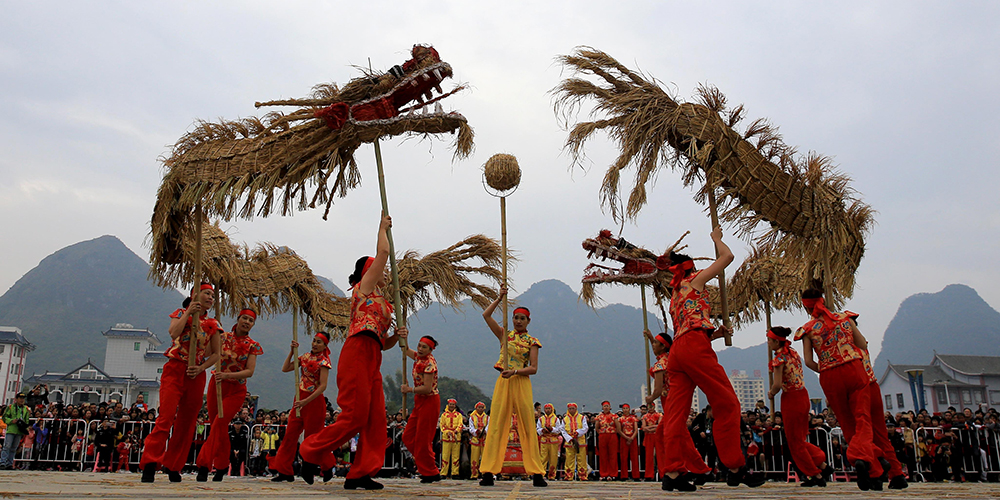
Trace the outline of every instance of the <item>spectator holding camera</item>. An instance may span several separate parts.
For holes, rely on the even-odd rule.
[[[2,416],[3,421],[6,425],[6,434],[2,451],[0,455],[0,469],[11,469],[13,466],[14,456],[22,439],[28,432],[28,421],[30,418],[30,413],[26,403],[26,393],[20,392],[16,396],[13,404],[10,404],[4,412]]]

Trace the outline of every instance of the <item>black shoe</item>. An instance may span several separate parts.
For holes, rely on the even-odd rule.
[[[196,482],[207,482],[207,477],[210,470],[206,467],[198,467],[196,478]]]
[[[826,487],[827,484],[824,478],[820,475],[816,477],[808,477],[799,485],[802,487]]]
[[[480,486],[494,486],[494,475],[488,472],[484,472],[481,476],[479,483]]]
[[[888,488],[891,489],[905,489],[908,487],[908,483],[904,475],[901,474],[894,477],[890,480]]]
[[[869,484],[872,491],[883,491],[883,481],[879,478],[870,478]]]
[[[141,482],[146,483],[153,483],[155,478],[156,467],[156,463],[149,463],[144,466],[141,478]]]
[[[883,472],[879,479],[883,482],[888,482],[888,476],[890,468],[891,467],[888,461],[884,458],[880,457],[878,460],[883,470]]]
[[[856,475],[857,473],[856,483],[860,490],[867,491],[871,489],[871,485],[870,482],[872,478],[869,477],[869,473],[870,467],[868,462],[861,460],[857,460],[854,464]]]
[[[350,479],[346,479],[344,485],[344,489],[354,490],[358,489],[371,490],[377,490],[385,488],[382,484],[373,480],[368,476],[364,476],[360,478]]]
[[[752,473],[747,471],[745,467],[741,467],[738,471],[734,473],[730,471],[727,477],[727,485],[733,487],[739,486],[742,483],[752,488],[762,486],[766,481],[766,475],[759,473]]]
[[[421,480],[420,483],[427,484],[441,481],[442,478],[439,473],[434,475],[420,475]]]
[[[222,470],[216,470],[212,480],[214,481],[212,482],[220,482],[222,481],[226,474],[226,470],[224,469],[220,469]]]
[[[831,481],[834,473],[835,472],[834,468],[830,465],[828,464],[826,468],[824,468],[821,472],[825,481]]]
[[[677,478],[671,479],[668,474],[663,476],[661,489],[665,491],[692,492],[697,490],[696,486],[686,480],[685,476],[681,474]]]
[[[303,461],[300,468],[300,475],[305,482],[310,485],[314,483],[314,478],[318,471],[319,473],[319,466]]]
[[[293,482],[294,480],[294,476],[280,473],[278,473],[278,475],[272,478],[271,481],[274,482],[282,482],[286,481],[289,482]]]
[[[162,469],[166,472],[168,476],[170,482],[174,483],[178,483],[182,481],[180,472],[174,471],[164,468]]]
[[[698,474],[688,473],[688,479],[696,486],[701,486],[705,484],[710,481],[714,480],[714,476],[712,472],[709,472],[704,474]]]
[[[534,474],[532,479],[534,487],[547,487],[548,485],[543,475],[541,474]]]
[[[322,472],[322,479],[324,483],[328,482],[332,479],[334,475],[334,471],[332,467],[323,471]]]

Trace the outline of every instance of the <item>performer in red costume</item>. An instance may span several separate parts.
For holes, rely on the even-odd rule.
[[[803,383],[802,361],[788,339],[792,331],[786,327],[776,326],[766,333],[768,347],[775,352],[768,369],[773,373],[773,382],[768,394],[772,400],[781,391],[781,400],[782,419],[790,453],[795,464],[806,477],[800,485],[804,487],[827,486],[822,472],[828,467],[825,454],[819,447],[808,442],[810,401],[808,392]]]
[[[293,410],[289,415],[287,427],[276,455],[268,458],[270,468],[279,474],[271,480],[275,482],[294,480],[293,465],[298,445],[299,436],[304,433],[306,438],[313,435],[323,428],[326,414],[326,406],[323,394],[327,386],[329,371],[331,367],[328,344],[330,339],[328,333],[318,331],[313,338],[310,351],[298,356],[300,373],[299,400],[293,403]],[[321,462],[325,482],[332,478],[332,468],[335,464],[333,454],[326,454]],[[282,368],[282,372],[292,372],[295,368],[293,359],[294,351],[298,343],[293,341],[288,355],[284,361]],[[312,484],[314,478],[301,474],[307,483]]]
[[[655,471],[659,473],[662,480],[666,473],[665,450],[666,444],[663,440],[666,426],[667,402],[670,386],[669,378],[667,374],[668,357],[672,343],[671,337],[664,332],[654,336],[646,329],[644,333],[650,340],[656,360],[650,369],[650,373],[653,379],[653,388],[651,392],[645,399],[647,405],[655,408],[655,398],[660,398],[663,413],[659,416],[655,431],[646,435],[646,439],[653,439],[656,456],[656,466]],[[692,441],[683,441],[679,443],[671,443],[670,446],[682,446],[686,448],[681,451],[685,458],[685,468],[691,476],[692,484],[699,485],[704,484],[710,477],[711,470],[706,464]],[[651,479],[653,470],[650,451],[647,446],[647,466],[646,477]]]
[[[867,341],[861,334],[853,320],[857,315],[851,312],[833,313],[825,305],[821,290],[810,289],[802,292],[802,303],[814,318],[796,331],[795,338],[802,339],[806,366],[819,373],[820,383],[829,403],[846,435],[854,434],[847,449],[847,458],[853,462],[857,473],[857,484],[860,490],[882,490],[882,466],[878,459],[882,454],[882,450],[874,445],[873,437],[869,379],[863,367],[861,349],[867,349]],[[814,361],[814,350],[820,360]]]
[[[438,345],[436,340],[430,336],[423,336],[418,343],[416,352],[411,349],[406,353],[414,362],[412,370],[413,388],[406,384],[401,385],[401,393],[414,393],[414,407],[410,414],[402,436],[403,443],[412,454],[422,483],[431,483],[441,480],[440,472],[436,464],[433,443],[437,427],[440,405],[440,398],[438,390],[438,367],[432,352]],[[406,337],[401,333],[401,337]]]
[[[187,458],[195,431],[198,413],[202,406],[205,384],[205,370],[214,365],[219,358],[220,346],[220,329],[216,320],[203,315],[214,305],[214,290],[210,284],[202,284],[193,291],[191,299],[186,299],[184,309],[178,309],[171,316],[171,323],[168,329],[172,342],[170,348],[164,353],[168,360],[163,368],[160,384],[160,408],[153,431],[146,437],[140,464],[143,471],[141,482],[154,482],[157,466],[162,465],[171,482],[181,482],[180,472]],[[200,330],[196,335],[196,353],[189,353],[193,316],[201,313]],[[189,355],[195,356],[195,365],[188,367]]]
[[[611,405],[609,401],[602,401],[602,412],[594,417],[595,426],[598,437],[599,473],[602,482],[616,479],[619,475],[617,420],[617,416],[611,413]]]
[[[904,489],[909,486],[893,446],[889,438],[885,420],[881,417],[885,411],[883,406],[881,389],[878,383],[871,365],[868,349],[861,349],[862,361],[869,380],[869,396],[871,403],[871,408],[873,435],[873,442],[876,448],[881,449],[882,455],[880,462],[883,468],[883,481],[889,479],[888,489]],[[845,428],[845,437],[849,442],[853,437],[853,431],[849,436]]]
[[[656,430],[661,420],[662,414],[657,411],[655,405],[647,403],[649,407],[647,411],[640,420],[643,439],[643,444],[645,451],[645,472],[644,477],[646,481],[651,481],[655,479],[657,469],[655,465],[656,448],[660,446],[657,432]]]
[[[338,363],[337,378],[338,395],[337,402],[342,411],[336,421],[303,441],[299,451],[304,461],[302,475],[308,482],[326,457],[354,436],[360,433],[360,439],[354,461],[344,483],[344,489],[382,489],[383,485],[371,479],[381,470],[384,463],[385,443],[387,439],[385,405],[380,367],[383,351],[394,347],[404,329],[398,327],[395,334],[388,336],[388,330],[392,321],[393,307],[381,292],[386,283],[384,270],[389,256],[389,244],[386,231],[391,227],[391,218],[383,215],[378,233],[376,257],[360,257],[349,280],[352,289],[351,302],[351,320]]]
[[[628,404],[622,404],[622,410],[623,414],[617,419],[616,426],[616,431],[619,437],[619,443],[618,448],[620,460],[619,471],[619,480],[626,480],[629,475],[629,466],[631,463],[631,476],[634,481],[639,481],[638,446],[638,431],[639,419],[632,411]]]
[[[213,481],[222,481],[230,465],[231,442],[228,431],[229,423],[245,402],[246,392],[246,380],[254,375],[257,356],[263,353],[260,344],[249,337],[249,332],[254,326],[257,315],[252,309],[243,309],[239,314],[232,332],[222,334],[221,357],[221,372],[213,374],[209,382],[207,401],[209,418],[211,425],[209,436],[199,451],[196,462],[198,466],[197,481],[204,482],[211,468],[216,470]],[[221,380],[223,408],[221,414],[217,407],[216,378]]]
[[[671,284],[673,292],[670,309],[675,334],[667,368],[670,384],[664,419],[666,423],[663,439],[666,444],[664,460],[666,473],[661,487],[667,491],[694,491],[697,487],[685,478],[686,452],[693,444],[686,423],[695,387],[700,388],[706,395],[715,415],[714,437],[719,459],[729,470],[727,481],[728,486],[738,486],[741,482],[753,488],[761,485],[767,480],[763,475],[746,472],[740,437],[740,405],[730,382],[711,345],[712,340],[722,337],[724,332],[711,323],[706,284],[726,268],[734,259],[732,252],[723,242],[721,229],[715,226],[712,235],[718,258],[703,271],[696,271],[691,257],[671,252],[668,257],[673,278]]]

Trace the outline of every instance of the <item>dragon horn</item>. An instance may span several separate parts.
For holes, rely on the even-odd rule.
[[[662,255],[669,255],[673,251],[674,251],[677,246],[691,231],[686,231],[681,237],[676,240],[674,244],[667,248]],[[683,247],[676,249],[679,250],[685,248]]]

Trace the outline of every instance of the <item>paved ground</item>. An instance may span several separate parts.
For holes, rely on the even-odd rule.
[[[525,500],[544,499],[574,500],[605,499],[648,499],[679,496],[683,494],[662,492],[658,483],[577,483],[551,482],[548,488],[533,488],[528,481],[501,481],[493,488],[482,488],[472,481],[445,481],[426,488],[413,479],[384,479],[385,489],[377,492],[347,491],[342,488],[343,480],[339,478],[327,484],[307,485],[298,479],[293,483],[274,483],[262,478],[228,478],[222,483],[197,483],[192,475],[185,475],[183,483],[171,484],[160,474],[153,485],[140,483],[137,474],[109,474],[66,472],[2,471],[0,476],[0,498],[118,499],[125,498],[175,499],[180,498],[234,499],[351,499],[374,498],[385,499],[412,498]],[[940,500],[947,498],[1000,498],[1000,483],[918,483],[903,491],[861,492],[852,484],[834,483],[824,489],[815,488],[805,489],[793,484],[772,482],[754,490],[746,487],[730,488],[720,483],[711,483],[697,492],[682,495],[708,498],[731,497],[742,498],[895,498]]]

